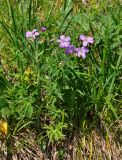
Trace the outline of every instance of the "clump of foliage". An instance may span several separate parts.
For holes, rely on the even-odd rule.
[[[87,133],[90,133],[93,129],[104,121],[105,127],[109,128],[116,121],[120,122],[121,118],[120,110],[122,105],[122,63],[121,40],[121,22],[120,15],[121,9],[119,6],[119,2],[111,3],[104,1],[92,5],[86,4],[88,5],[80,4],[80,2],[78,8],[74,1],[65,1],[59,8],[59,4],[51,1],[48,4],[46,0],[41,3],[39,0],[15,1],[5,0],[7,1],[1,1],[0,10],[3,15],[0,16],[0,39],[1,43],[0,52],[0,118],[8,123],[8,136],[6,137],[7,145],[12,145],[11,137],[28,130],[36,135],[36,140],[42,150],[45,150],[45,145],[54,144],[76,134],[82,136]],[[43,5],[43,9],[39,7]]]

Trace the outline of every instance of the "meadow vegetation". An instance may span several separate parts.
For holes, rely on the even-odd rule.
[[[1,0],[0,3],[0,135],[1,143],[0,158],[10,160],[29,160],[33,159],[38,160],[88,160],[117,160],[122,159],[121,147],[122,141],[122,114],[122,43],[122,5],[120,0],[93,0],[89,1],[71,0]]]

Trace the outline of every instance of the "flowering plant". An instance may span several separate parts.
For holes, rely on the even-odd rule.
[[[81,36],[80,34],[80,40],[83,41],[83,46],[80,48],[78,48],[71,44],[70,43],[71,40],[70,37],[65,37],[65,35],[61,35],[60,37],[61,38],[56,41],[59,43],[60,48],[65,48],[65,52],[66,54],[70,54],[75,53],[76,56],[79,57],[86,58],[86,53],[90,52],[88,51],[90,50],[86,47],[90,44],[93,44],[94,42],[93,37],[89,37],[82,34]]]

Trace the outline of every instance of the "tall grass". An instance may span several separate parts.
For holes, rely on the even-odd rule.
[[[121,12],[121,8],[118,2],[101,1],[95,5],[93,0],[90,4],[84,5],[80,3],[77,6],[74,1],[68,1],[60,2],[62,5],[55,1],[44,1],[42,2],[37,0],[21,1],[12,1],[8,0],[4,1],[1,1],[0,10],[2,14],[0,22],[0,38],[1,42],[0,55],[0,88],[3,92],[0,92],[0,118],[8,122],[8,132],[7,143],[10,148],[11,142],[11,137],[16,135],[28,129],[37,135],[37,141],[43,149],[44,148],[43,144],[47,141],[54,144],[63,139],[69,135],[69,137],[75,134],[83,135],[92,131],[95,126],[99,126],[104,121],[105,127],[109,127],[113,122],[122,120],[121,119],[120,109],[122,104],[122,83],[121,79],[122,73],[121,31],[121,21],[120,16]],[[85,59],[83,59],[70,55],[66,55],[61,47],[60,49],[56,41],[60,34],[69,35],[73,44],[80,47],[79,35],[83,33],[94,37],[94,45],[89,47],[90,52]],[[25,34],[28,30],[32,31],[36,27],[40,33],[40,36],[34,41],[26,39]],[[41,32],[41,26],[47,26],[47,32]],[[49,40],[53,38],[53,42]]]

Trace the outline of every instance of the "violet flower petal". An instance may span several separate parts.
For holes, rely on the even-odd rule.
[[[86,41],[86,36],[84,35],[80,35],[80,40],[84,41],[85,39]]]
[[[93,44],[94,42],[93,37],[87,37],[87,42]]]
[[[86,53],[84,52],[83,51],[81,55],[83,59],[86,58]]]
[[[32,34],[35,34],[37,31],[37,29],[33,29]]]
[[[70,52],[69,48],[66,48],[65,52],[66,54],[70,54]]]
[[[83,46],[81,49],[82,52],[88,53],[89,52],[88,48],[87,48]]]
[[[67,48],[66,48],[65,52],[66,54],[70,54],[74,52],[75,48],[73,45],[71,45]]]
[[[42,32],[44,32],[48,29],[46,27],[42,26],[41,29]]]
[[[76,53],[77,51],[76,55],[79,57],[83,56],[82,57],[82,58],[86,58],[86,52],[87,54],[89,50],[85,47],[84,46],[81,48],[75,48]]]
[[[64,43],[60,43],[60,48],[67,48]]]
[[[66,37],[65,40],[67,42],[71,41],[70,40],[70,37]]]
[[[26,34],[26,38],[32,37],[32,32],[31,31],[27,31]]]
[[[80,48],[75,48],[76,53],[77,52],[80,52]]]
[[[84,42],[83,40],[83,46],[87,46],[88,44],[89,43],[85,40]]]
[[[39,32],[35,32],[34,34],[35,36],[39,36]]]
[[[66,36],[62,35],[60,37],[61,40],[64,40],[66,38],[64,37]]]
[[[65,48],[69,47],[70,43],[68,42],[61,42],[60,45],[61,48]]]

